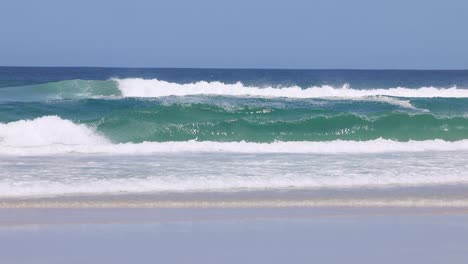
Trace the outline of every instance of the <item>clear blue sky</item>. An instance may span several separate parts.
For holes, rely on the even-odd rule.
[[[434,69],[468,69],[468,0],[286,0],[282,1],[266,0],[128,0],[124,1],[114,0],[1,0],[0,11],[0,65],[47,66],[195,67],[236,68],[377,68]]]

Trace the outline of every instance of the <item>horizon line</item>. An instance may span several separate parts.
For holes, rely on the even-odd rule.
[[[222,67],[218,68],[214,67],[148,67],[126,66],[35,66],[15,65],[17,66],[0,65],[0,68],[97,68],[120,69],[165,69],[206,70],[322,70],[361,71],[426,71],[468,71],[468,68],[464,69],[445,69],[429,68],[425,69],[417,68],[278,68],[274,67],[270,68],[267,67],[263,68],[247,67],[243,68],[239,67]]]

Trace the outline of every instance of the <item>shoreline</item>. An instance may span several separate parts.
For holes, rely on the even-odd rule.
[[[296,200],[282,200],[278,199],[264,200],[259,199],[251,200],[224,200],[220,201],[204,200],[125,200],[109,200],[105,199],[99,200],[83,200],[74,198],[74,200],[65,201],[53,200],[36,200],[0,202],[0,209],[31,208],[44,209],[63,208],[61,209],[98,208],[176,208],[180,209],[189,208],[285,208],[292,207],[303,208],[326,207],[354,207],[358,208],[375,207],[390,207],[413,208],[423,207],[444,208],[468,208],[468,200],[464,199],[462,200],[446,199],[442,200],[434,199],[424,199],[410,200],[396,199],[392,200],[376,199],[318,199]]]
[[[427,215],[468,215],[468,187],[464,185],[448,185],[446,186],[402,187],[374,189],[351,188],[347,189],[294,190],[233,191],[229,192],[186,192],[125,194],[71,195],[50,197],[0,198],[0,227],[41,226],[77,224],[113,224],[117,223],[132,224],[175,222],[187,222],[257,220],[292,220],[329,218],[372,217],[376,216],[393,217],[403,217]]]
[[[272,208],[293,207],[413,207],[468,208],[468,185],[441,185],[439,186],[376,188],[372,189],[360,188],[326,189],[293,189],[271,190],[248,190],[224,191],[178,192],[100,194],[90,195],[84,194],[38,197],[20,197],[0,198],[0,208],[243,208],[266,207]]]
[[[240,222],[263,221],[288,221],[315,220],[322,219],[326,221],[334,219],[351,219],[383,217],[389,219],[415,217],[427,217],[468,216],[468,208],[426,207],[353,207],[325,206],[323,207],[280,207],[218,208],[0,208],[0,229],[7,228],[35,227],[81,225],[108,225],[123,224],[134,225],[147,224],[180,223]]]

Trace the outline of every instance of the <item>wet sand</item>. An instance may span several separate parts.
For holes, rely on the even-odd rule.
[[[399,208],[313,207],[295,208],[110,208],[0,209],[0,263],[22,263],[171,263],[452,263],[465,263],[468,259],[468,212],[456,209],[438,208]]]
[[[301,190],[296,189],[276,190],[259,190],[251,191],[241,190],[226,192],[207,191],[203,192],[171,192],[149,193],[128,193],[93,195],[78,195],[40,197],[0,198],[0,208],[275,208],[298,207],[403,207],[412,208],[424,207],[439,208],[468,208],[468,187],[464,185],[447,185],[443,186],[429,186],[407,187],[379,188],[368,189],[356,188]]]

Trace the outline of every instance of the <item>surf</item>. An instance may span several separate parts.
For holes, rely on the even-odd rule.
[[[264,143],[241,141],[229,142],[189,140],[183,141],[150,142],[146,141],[139,143],[114,143],[96,130],[83,124],[76,124],[70,121],[54,116],[48,116],[30,120],[23,120],[0,125],[0,155],[47,155],[73,153],[96,154],[142,154],[165,153],[181,153],[185,152],[208,153],[216,152],[231,153],[300,153],[333,154],[347,153],[351,154],[366,153],[411,152],[436,151],[468,151],[468,140],[466,139],[451,142],[438,139],[417,141],[413,140],[403,142],[381,138],[365,141],[343,140],[319,141],[277,141]]]
[[[455,86],[449,87],[431,87],[408,88],[404,87],[382,88],[369,88],[363,89],[353,88],[348,84],[337,86],[326,85],[305,87],[293,86],[253,86],[245,85],[241,82],[227,83],[220,81],[200,81],[189,83],[182,83],[172,82],[156,79],[128,78],[121,79],[117,78],[112,78],[107,80],[89,80],[77,79],[22,86],[5,87],[0,89],[2,100],[18,101],[51,100],[69,99],[134,97],[141,98],[154,98],[174,96],[186,96],[195,95],[218,96],[253,97],[262,98],[290,98],[303,99],[312,98],[351,99],[384,96],[404,98],[468,98],[468,89],[459,88]]]
[[[399,87],[384,89],[353,89],[347,83],[341,87],[335,87],[326,85],[303,88],[297,86],[287,87],[255,87],[245,86],[240,82],[232,84],[228,84],[221,82],[209,82],[203,81],[192,83],[181,84],[155,79],[127,78],[129,79],[112,79],[118,83],[118,87],[124,97],[155,97],[176,96],[199,95],[219,95],[240,96],[263,97],[307,98],[325,98],[329,97],[346,98],[353,98],[373,96],[387,96],[411,98],[430,98],[434,97],[455,98],[464,98],[468,97],[468,89],[459,89],[456,87],[443,88],[429,87],[422,87],[414,89]]]

